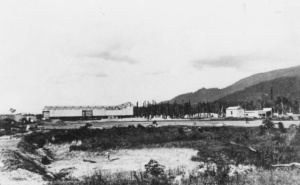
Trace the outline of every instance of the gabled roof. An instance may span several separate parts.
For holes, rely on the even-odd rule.
[[[233,107],[229,107],[225,110],[235,110],[244,109],[239,106],[235,106]]]

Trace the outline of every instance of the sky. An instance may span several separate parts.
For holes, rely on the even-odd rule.
[[[1,0],[0,5],[0,113],[5,114],[12,108],[24,113],[41,113],[44,106],[57,105],[118,105],[129,101],[133,103],[156,100],[157,102],[167,100],[184,93],[193,92],[203,87],[208,88],[223,88],[245,77],[262,72],[299,65],[300,53],[300,2],[296,0],[184,0],[125,0],[25,0]]]

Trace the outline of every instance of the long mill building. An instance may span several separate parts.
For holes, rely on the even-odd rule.
[[[132,117],[134,113],[133,108],[134,110],[134,107],[132,103],[128,102],[123,104],[114,106],[45,106],[43,110],[43,117],[46,119],[51,119],[72,120],[82,120],[101,119],[113,117],[116,118],[123,118]]]

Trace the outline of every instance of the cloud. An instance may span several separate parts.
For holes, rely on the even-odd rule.
[[[60,74],[51,78],[51,79],[55,80],[52,82],[59,84],[69,83],[73,83],[84,82],[86,79],[87,78],[93,79],[98,78],[107,78],[108,76],[107,74],[103,72],[99,72],[93,71],[92,70],[88,71],[84,70],[85,71],[70,72],[68,71]]]
[[[85,55],[92,58],[100,58],[104,60],[112,61],[117,62],[122,62],[130,64],[136,64],[139,62],[134,59],[130,57],[123,55],[117,55],[110,52],[102,52],[97,54]]]
[[[95,74],[90,75],[97,78],[104,78],[108,77],[108,75],[104,73],[99,73]]]
[[[197,69],[201,70],[205,67],[222,68],[234,68],[239,69],[244,68],[251,60],[251,62],[257,60],[258,58],[251,56],[234,56],[229,55],[225,56],[221,56],[217,58],[213,58],[203,59],[197,60],[192,62],[193,67],[197,68]]]
[[[154,72],[151,72],[147,74],[153,76],[159,75],[162,75],[167,73],[169,72],[163,71],[158,71]]]

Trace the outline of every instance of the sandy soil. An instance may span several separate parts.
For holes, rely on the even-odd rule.
[[[10,151],[11,150],[18,150],[17,146],[21,139],[20,137],[17,138],[13,136],[4,136],[0,137],[0,185],[39,185],[48,183],[46,182],[45,182],[39,174],[37,174],[30,172],[26,170],[20,169],[12,171],[6,171],[4,170],[4,166],[5,166],[3,162],[4,159],[3,154]]]
[[[47,184],[47,182],[43,180],[41,176],[38,174],[33,173],[26,170],[20,169],[17,170],[9,172],[0,172],[0,185],[40,185]]]
[[[9,136],[4,136],[0,137],[0,150],[13,149],[11,150],[16,149],[17,149],[17,146],[20,141],[20,138],[16,138]]]
[[[62,146],[53,146],[52,149],[57,152],[57,156],[59,160],[53,163],[48,166],[48,171],[55,173],[59,172],[62,169],[75,167],[72,176],[79,178],[82,176],[92,174],[96,170],[107,170],[113,173],[123,171],[136,171],[145,170],[144,165],[148,163],[152,159],[156,160],[159,164],[164,165],[168,169],[175,169],[180,166],[185,166],[186,168],[191,170],[196,168],[198,163],[190,160],[192,156],[197,154],[197,150],[190,149],[168,148],[146,149],[128,150],[130,149],[114,150],[110,151],[110,157],[111,161],[108,160],[106,156],[102,153],[80,152],[76,151],[68,152],[69,145],[64,145]],[[83,159],[92,160],[96,162],[96,163],[83,162]]]

